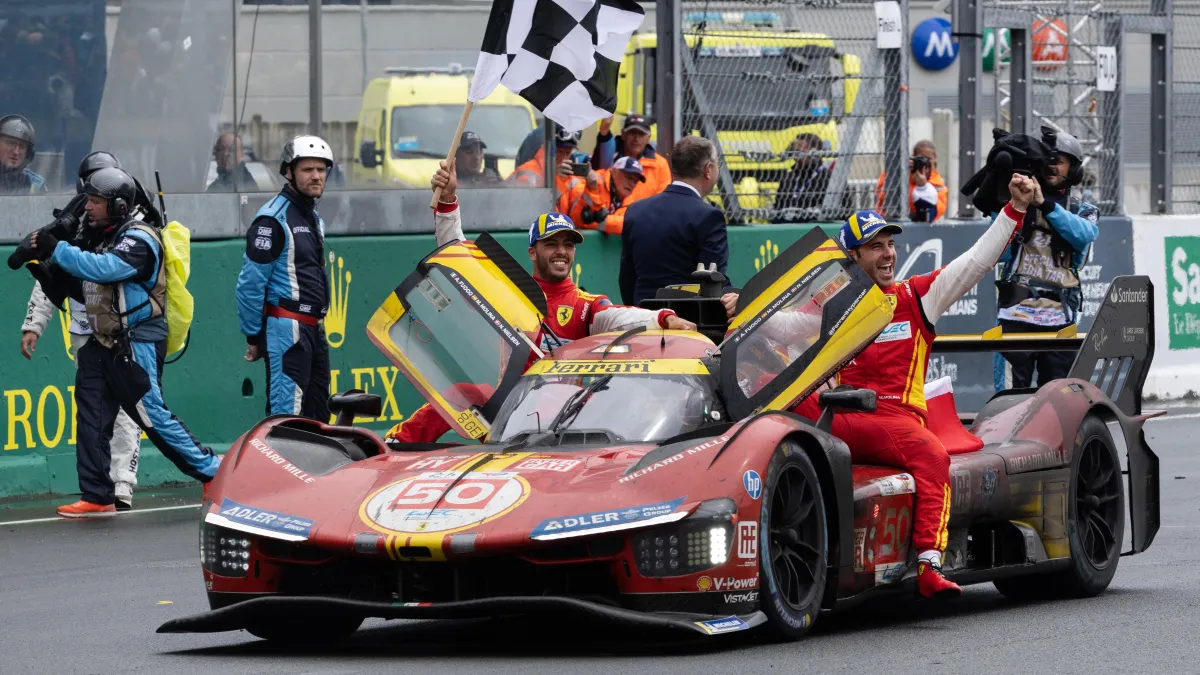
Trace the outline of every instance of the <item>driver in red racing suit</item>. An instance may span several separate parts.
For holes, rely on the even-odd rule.
[[[671,310],[652,310],[614,305],[606,296],[587,293],[579,289],[570,278],[570,270],[574,267],[575,246],[584,240],[569,217],[556,213],[547,213],[538,217],[530,227],[528,251],[533,268],[533,277],[546,296],[548,313],[545,324],[554,334],[541,336],[542,351],[593,334],[623,330],[645,324],[653,328],[694,330],[696,325],[679,317]],[[437,246],[464,239],[456,194],[456,178],[443,161],[431,181],[434,188],[442,188],[434,219]],[[394,426],[386,435],[387,440],[404,443],[427,443],[436,441],[451,428],[436,410],[426,403],[405,420]]]
[[[1011,200],[971,249],[941,269],[900,282],[894,281],[895,247],[892,235],[902,232],[900,225],[888,224],[876,211],[858,211],[842,226],[839,242],[895,304],[892,321],[878,337],[835,375],[838,383],[877,392],[877,410],[873,413],[842,413],[834,417],[831,433],[846,443],[855,462],[901,467],[914,476],[916,485],[913,544],[918,553],[918,591],[925,597],[957,597],[962,589],[941,574],[941,556],[947,544],[950,507],[949,456],[941,441],[926,427],[924,388],[929,349],[936,334],[934,325],[945,311],[991,271],[1019,228],[1025,210],[1034,197],[1036,182],[1016,174],[1009,185]],[[766,336],[791,334],[806,327],[799,324],[814,320],[808,315],[799,312],[773,317],[763,329]],[[820,411],[815,393],[795,408],[797,413],[816,421]],[[728,293],[723,300],[731,316],[738,296]]]

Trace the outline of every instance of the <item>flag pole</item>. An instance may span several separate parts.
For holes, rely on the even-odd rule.
[[[468,118],[473,107],[473,102],[468,100],[465,105],[456,131],[451,143],[446,160],[446,164],[449,170],[454,171],[453,163],[462,135],[464,132]],[[429,208],[436,208],[440,199],[441,193],[441,187],[435,189]]]

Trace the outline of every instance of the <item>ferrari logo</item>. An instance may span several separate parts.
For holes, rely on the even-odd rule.
[[[573,307],[564,305],[557,308],[556,317],[559,325],[565,327],[570,320],[573,314]]]

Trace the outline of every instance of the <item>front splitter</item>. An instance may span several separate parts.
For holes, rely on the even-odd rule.
[[[157,629],[157,633],[203,633],[239,630],[279,617],[290,617],[310,613],[316,616],[331,617],[354,616],[368,618],[429,620],[487,618],[516,614],[567,614],[640,627],[650,627],[713,635],[745,631],[768,621],[761,611],[740,615],[719,616],[677,613],[644,613],[573,598],[549,597],[502,597],[440,603],[386,603],[327,597],[268,596],[255,598],[204,613],[168,621]]]

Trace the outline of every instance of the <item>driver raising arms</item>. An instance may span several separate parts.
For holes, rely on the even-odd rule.
[[[916,481],[913,545],[919,551],[917,577],[919,592],[926,597],[955,597],[961,594],[961,587],[942,576],[941,555],[947,544],[951,494],[949,479],[949,456],[941,441],[926,427],[924,388],[929,349],[936,334],[934,325],[947,309],[991,272],[1000,256],[1010,244],[1029,204],[1035,200],[1036,183],[1030,178],[1015,174],[1009,185],[1011,200],[971,249],[942,268],[898,283],[894,278],[897,257],[893,236],[903,231],[899,225],[889,224],[875,211],[862,211],[853,215],[841,228],[839,243],[894,303],[894,315],[888,327],[836,375],[837,383],[877,391],[877,410],[873,413],[841,413],[834,417],[831,433],[846,443],[855,462],[899,467],[912,474]],[[795,411],[815,421],[820,413],[816,394],[803,401]],[[731,316],[738,300],[735,293],[721,298]]]
[[[544,323],[553,335],[542,335],[542,349],[595,334],[624,330],[644,324],[652,328],[695,330],[695,324],[680,318],[671,310],[652,310],[614,305],[606,296],[587,293],[579,289],[570,278],[570,271],[574,265],[575,247],[585,240],[569,217],[558,213],[545,213],[530,226],[528,252],[532,265],[534,278],[546,296],[548,315]],[[435,212],[435,234],[437,246],[465,239],[456,194],[457,178],[444,161],[431,180],[434,189],[441,188],[441,196]],[[390,440],[405,443],[434,442],[451,428],[430,405],[424,404],[410,417],[393,427],[386,436]]]

